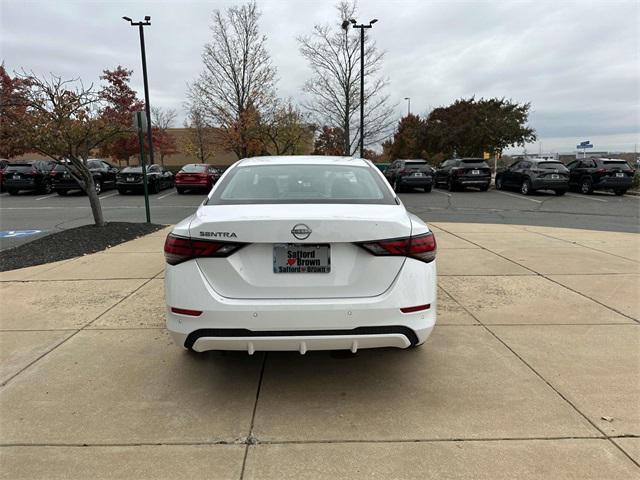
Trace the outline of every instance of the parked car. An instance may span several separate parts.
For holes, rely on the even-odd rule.
[[[210,191],[213,186],[221,176],[221,171],[217,168],[211,165],[205,164],[187,164],[181,168],[175,177],[175,183],[178,194],[182,194],[189,190],[203,190]]]
[[[8,160],[4,159],[0,160],[0,192],[4,192],[5,191],[4,182],[4,172],[6,168],[9,164]]]
[[[142,191],[144,187],[143,182],[142,167],[138,166],[124,167],[117,175],[116,180],[117,189],[120,194],[124,194],[130,191]],[[166,188],[173,188],[174,184],[174,177],[173,173],[159,165],[150,165],[146,167],[147,173],[148,192],[152,193],[157,193]]]
[[[165,272],[166,325],[174,340],[179,346],[199,352],[210,350],[243,350],[249,353],[268,350],[288,350],[303,353],[313,350],[352,350],[380,347],[405,348],[422,344],[430,334],[436,321],[436,239],[425,222],[405,209],[377,168],[367,160],[348,157],[276,156],[267,158],[241,160],[232,166],[195,213],[176,225],[166,239],[164,251],[167,264]]]
[[[472,187],[478,188],[481,191],[488,191],[491,181],[491,171],[487,163],[482,158],[462,158],[458,159],[450,159],[445,161],[436,169],[435,176],[435,186],[446,186],[449,191],[455,191],[461,188]]]
[[[523,195],[528,195],[538,190],[553,190],[556,195],[560,196],[565,194],[569,187],[569,170],[559,161],[540,158],[531,158],[533,159],[518,160],[506,169],[497,173],[495,183],[497,190],[508,189],[512,189],[519,190]]]
[[[10,195],[15,195],[24,190],[31,191],[35,191],[49,194],[52,190],[52,185],[50,175],[51,170],[56,166],[56,162],[47,160],[34,160],[30,161],[25,161],[18,163],[12,163],[7,166],[3,174],[5,188]]]
[[[405,189],[421,188],[426,192],[432,191],[434,169],[424,160],[420,159],[410,160],[399,159],[392,162],[384,171],[384,175],[392,186],[395,192],[399,192]]]
[[[569,174],[569,188],[578,190],[584,194],[590,194],[595,190],[609,190],[620,196],[625,194],[628,189],[631,188],[635,171],[625,160],[604,158],[583,158],[572,162],[568,164]]]
[[[104,190],[112,188],[116,188],[116,176],[119,171],[118,168],[102,159],[89,159],[87,162],[87,167],[92,174],[94,182],[95,189],[98,195]],[[81,186],[73,177],[70,173],[68,166],[67,168],[68,163],[59,163],[51,172],[52,185],[53,191],[63,196],[72,190],[82,190]]]

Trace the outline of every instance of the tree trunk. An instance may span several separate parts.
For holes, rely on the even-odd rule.
[[[95,225],[101,227],[105,225],[105,223],[101,205],[98,195],[96,192],[93,178],[90,174],[86,180],[85,178],[86,186],[86,192],[89,199],[90,204],[94,220]]]

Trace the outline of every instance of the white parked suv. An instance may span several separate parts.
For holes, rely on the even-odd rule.
[[[165,242],[167,326],[176,344],[195,351],[218,350],[243,350],[251,354],[256,351],[283,350],[300,351],[345,349],[355,352],[362,348],[385,347],[405,348],[422,344],[433,329],[436,319],[436,239],[423,221],[407,211],[379,170],[369,161],[347,157],[283,156],[245,159],[236,163],[226,171],[194,214],[177,224]]]

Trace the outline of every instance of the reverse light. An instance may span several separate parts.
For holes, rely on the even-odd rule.
[[[186,237],[182,237],[171,234],[169,234],[166,239],[164,247],[164,251],[166,262],[171,265],[176,265],[185,261],[197,258],[218,257],[227,257],[244,246],[244,243],[224,242],[194,239]]]
[[[428,263],[434,260],[436,256],[437,245],[435,237],[432,232],[424,234],[397,239],[383,240],[371,242],[363,242],[357,244],[374,255],[379,256],[404,256],[414,258]]]

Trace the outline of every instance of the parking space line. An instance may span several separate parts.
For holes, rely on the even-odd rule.
[[[542,201],[533,199],[525,196],[519,195],[514,194],[502,191],[496,190],[496,193],[498,193],[520,199],[525,200],[531,201],[537,203],[542,203]]]
[[[41,197],[34,199],[37,201],[43,200],[44,199],[53,197],[57,195],[55,192],[54,194],[52,194]]]
[[[602,199],[598,198],[591,197],[586,195],[579,195],[568,193],[565,194],[565,195],[576,198],[580,198],[590,200],[597,201],[601,202],[608,203],[607,200]]]
[[[172,191],[168,193],[161,196],[157,197],[158,199],[162,199],[168,196],[172,195],[176,193],[176,191]]]
[[[107,195],[99,197],[100,200],[102,200],[113,197],[114,196],[118,195],[117,191],[116,193],[114,193]]]

